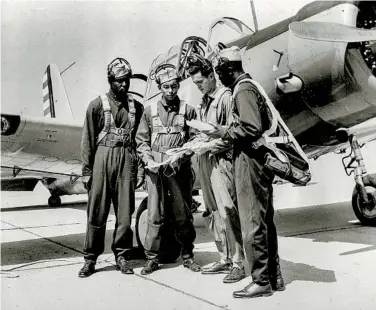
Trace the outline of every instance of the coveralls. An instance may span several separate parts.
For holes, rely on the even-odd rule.
[[[261,150],[252,149],[251,143],[257,140],[269,126],[269,119],[267,115],[265,100],[254,85],[248,82],[244,82],[239,85],[237,92],[233,94],[233,112],[234,122],[230,125],[225,139],[233,140],[234,148],[235,181],[244,248],[251,271],[253,282],[262,285],[268,284],[271,279],[275,278],[280,272],[276,227],[274,223],[273,190],[272,183],[274,175],[262,165],[265,153]],[[234,91],[235,86],[243,79],[251,77],[245,73],[240,76],[230,88]]]
[[[101,97],[96,98],[88,106],[83,129],[81,148],[83,164],[83,176],[92,176],[88,194],[87,215],[88,219],[84,253],[85,260],[96,261],[99,255],[103,254],[107,220],[112,200],[116,219],[112,247],[115,257],[124,256],[133,247],[133,234],[131,228],[131,216],[135,208],[135,185],[137,173],[144,173],[141,169],[137,171],[137,159],[135,139],[135,135],[143,110],[142,104],[133,99],[133,104],[135,111],[135,122],[133,128],[130,128],[129,115],[129,105],[127,100],[118,101],[112,91],[106,94],[108,99],[115,127],[121,128],[122,134],[109,133],[98,143],[98,136],[104,127],[105,119]]]
[[[199,168],[200,180],[205,206],[210,213],[205,219],[209,230],[213,235],[218,250],[221,256],[221,260],[225,262],[232,262],[241,264],[244,258],[242,237],[238,210],[236,203],[236,196],[232,160],[232,146],[230,142],[219,138],[210,141],[210,151],[199,156]],[[231,123],[232,102],[230,89],[222,87],[217,87],[212,94],[203,96],[202,102],[197,107],[198,119],[203,122],[223,125],[227,125]]]
[[[162,230],[164,221],[173,216],[176,238],[182,245],[181,255],[183,259],[193,258],[193,254],[194,242],[196,234],[193,224],[193,218],[191,213],[193,177],[190,160],[181,163],[180,167],[176,174],[167,178],[168,173],[154,173],[147,170],[146,176],[146,180],[148,191],[148,224],[144,247],[146,255],[148,259],[158,261],[160,258],[160,247]],[[188,139],[190,135],[189,127],[185,124],[185,120],[196,119],[196,113],[194,108],[184,103],[177,97],[173,104],[168,105],[163,97],[157,102],[157,115],[152,115],[152,110],[150,106],[146,108],[143,115],[138,129],[136,138],[137,144],[137,150],[145,165],[150,160],[157,162],[161,162],[169,158],[165,153],[168,149],[182,146]],[[152,141],[153,132],[160,131],[162,127],[169,128],[169,132],[157,134],[154,141]],[[170,129],[182,125],[180,132],[171,132]],[[185,111],[179,114],[181,105],[185,105]],[[166,202],[168,193],[170,195],[167,204]]]

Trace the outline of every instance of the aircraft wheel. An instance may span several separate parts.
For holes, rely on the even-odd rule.
[[[166,221],[161,229],[160,259],[160,263],[171,263],[175,262],[180,255],[181,249],[181,244],[176,240],[175,234],[172,223],[170,221]],[[136,238],[139,249],[143,251],[144,249],[145,238],[147,230],[148,217],[147,204],[147,197],[142,201],[137,210],[136,217],[136,222],[135,226],[136,234]]]
[[[61,198],[59,196],[53,195],[49,197],[48,201],[48,205],[52,207],[62,206],[61,205]]]
[[[369,203],[365,204],[362,200],[355,186],[352,197],[352,206],[355,214],[358,219],[363,225],[372,226],[376,226],[376,174],[371,174],[364,177],[363,179],[366,191],[368,195]]]
[[[144,244],[147,228],[148,213],[147,210],[147,197],[142,200],[142,201],[137,210],[136,217],[135,229],[136,231],[136,237],[137,243],[139,248],[143,250],[144,246]]]

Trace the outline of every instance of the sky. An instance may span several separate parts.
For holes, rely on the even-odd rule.
[[[207,38],[209,27],[214,19],[224,16],[236,17],[253,29],[253,21],[250,0],[205,0],[113,1],[6,1],[1,2],[1,112],[34,116],[42,116],[42,78],[48,64],[56,63],[61,72],[75,61],[75,64],[62,74],[63,80],[75,119],[83,119],[88,102],[107,91],[106,67],[111,60],[118,56],[126,58],[131,64],[134,72],[147,74],[151,63],[156,56],[167,51],[171,46],[181,43],[184,38],[193,35]],[[294,15],[305,4],[311,2],[306,0],[254,0],[259,29]]]

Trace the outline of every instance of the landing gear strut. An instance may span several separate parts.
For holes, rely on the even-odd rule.
[[[57,195],[51,195],[48,200],[48,205],[51,207],[56,207],[61,205],[61,198]]]
[[[361,148],[355,134],[356,133],[349,135],[349,140],[351,148],[351,153],[343,158],[342,162],[346,173],[349,177],[353,172],[356,184],[352,196],[352,205],[355,215],[363,225],[376,226],[376,174],[367,174],[361,151]]]

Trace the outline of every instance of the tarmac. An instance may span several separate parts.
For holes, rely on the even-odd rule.
[[[376,227],[363,227],[354,216],[350,202],[354,179],[345,175],[340,165],[340,158],[335,154],[313,163],[315,178],[310,186],[299,188],[286,184],[275,187],[276,221],[279,239],[279,250],[283,275],[286,283],[286,291],[276,292],[270,297],[251,299],[234,299],[231,292],[241,289],[251,281],[250,277],[234,284],[222,284],[223,275],[204,275],[192,272],[182,266],[180,260],[173,264],[162,265],[160,270],[148,276],[142,276],[140,272],[145,260],[139,259],[132,262],[136,275],[124,275],[115,270],[115,263],[110,249],[115,216],[111,213],[108,220],[105,253],[100,257],[95,274],[85,279],[78,278],[77,274],[83,263],[82,253],[86,227],[86,195],[75,197],[63,197],[63,206],[54,208],[47,207],[48,192],[39,184],[34,192],[1,192],[1,305],[3,310],[18,309],[55,309],[180,309],[305,309],[358,309],[369,310],[376,309],[376,294],[373,278],[376,274]],[[195,259],[203,266],[218,259],[215,245],[205,228],[200,212],[194,215],[197,234],[195,246]],[[365,151],[366,164],[373,158],[376,144]],[[145,193],[136,193],[137,206],[142,200]],[[369,171],[376,172],[376,163],[372,159]]]

